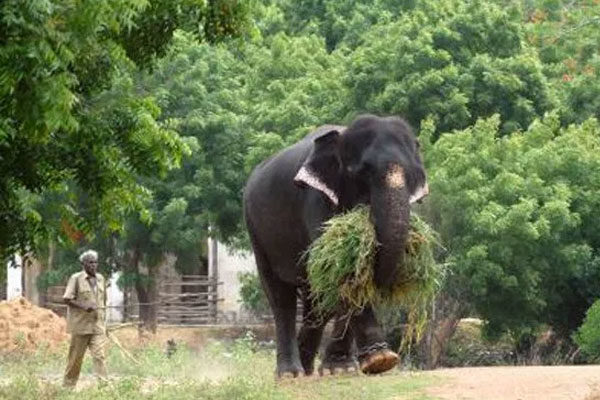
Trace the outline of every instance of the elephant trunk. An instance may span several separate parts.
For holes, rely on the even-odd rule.
[[[386,170],[385,174],[374,180],[371,189],[371,217],[374,223],[377,239],[380,245],[377,250],[374,277],[376,286],[381,289],[389,289],[395,281],[398,273],[398,266],[402,265],[405,252],[406,241],[408,236],[410,208],[409,199],[409,193],[407,188],[403,169],[397,164],[391,164]]]

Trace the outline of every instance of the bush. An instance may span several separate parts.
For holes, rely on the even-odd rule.
[[[514,363],[513,345],[504,337],[496,341],[488,341],[482,335],[481,326],[479,322],[475,321],[467,321],[463,320],[459,324],[454,335],[449,342],[442,362],[445,367],[490,366],[509,365]]]
[[[588,310],[584,321],[575,334],[574,337],[575,342],[580,346],[582,352],[592,360],[600,358],[600,299],[595,301],[595,302]]]
[[[252,272],[243,272],[238,274],[238,278],[241,285],[240,290],[240,294],[241,302],[245,308],[253,313],[257,316],[260,316],[270,311],[269,303],[259,278],[257,274]]]

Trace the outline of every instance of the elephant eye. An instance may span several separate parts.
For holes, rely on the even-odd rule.
[[[359,164],[352,164],[347,166],[346,168],[347,174],[355,176],[371,172],[372,166],[368,163],[363,162]]]

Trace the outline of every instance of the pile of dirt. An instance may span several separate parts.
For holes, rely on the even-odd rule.
[[[66,323],[65,319],[60,317],[50,310],[33,305],[24,298],[20,297],[9,301],[4,301],[0,302],[0,353],[4,353],[16,351],[22,351],[26,352],[35,350],[42,346],[48,346],[49,349],[57,349],[62,342],[66,341],[69,337],[66,331]]]

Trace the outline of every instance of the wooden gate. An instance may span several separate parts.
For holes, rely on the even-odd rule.
[[[223,284],[215,279],[202,275],[182,275],[180,281],[169,281],[161,282],[159,288],[159,298],[160,303],[158,311],[158,324],[213,324],[218,322],[218,303],[224,299],[218,299],[218,286]]]

